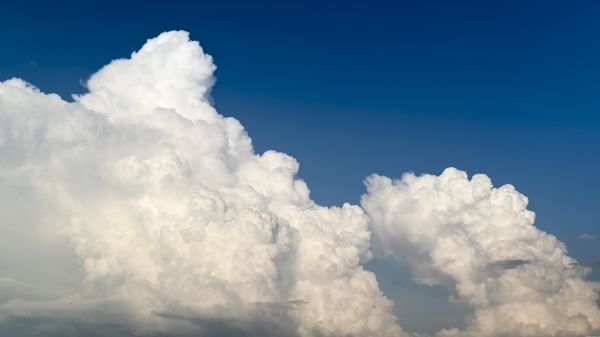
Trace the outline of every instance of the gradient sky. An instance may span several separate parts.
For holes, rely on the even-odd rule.
[[[579,240],[583,232],[600,237],[597,207],[600,202],[598,171],[600,164],[600,44],[599,1],[506,1],[494,3],[475,1],[436,2],[409,1],[395,2],[365,1],[321,2],[210,2],[126,3],[105,1],[97,4],[81,2],[3,4],[0,13],[0,80],[20,76],[47,92],[55,92],[64,97],[86,91],[81,82],[112,58],[126,57],[147,39],[165,30],[186,29],[216,61],[218,81],[212,94],[219,113],[238,118],[247,129],[258,152],[273,148],[293,155],[301,163],[300,176],[308,182],[314,200],[324,204],[339,204],[345,201],[357,202],[364,191],[362,180],[373,171],[397,178],[405,171],[439,174],[445,167],[454,166],[470,173],[487,173],[497,185],[510,183],[530,198],[530,208],[537,213],[537,226],[558,236],[567,245],[572,256],[584,263],[599,264],[600,246],[597,240]],[[383,289],[394,287],[401,279],[392,273],[381,281]],[[418,289],[397,296],[414,296]],[[600,279],[597,266],[593,278]]]

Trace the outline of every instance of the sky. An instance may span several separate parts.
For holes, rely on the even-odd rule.
[[[144,2],[106,3],[5,3],[0,18],[0,82],[18,76],[47,93],[58,93],[64,100],[73,101],[71,94],[86,94],[88,78],[112,59],[128,57],[148,40],[167,30],[186,30],[214,60],[216,83],[210,91],[210,100],[220,114],[237,118],[246,129],[258,154],[271,149],[292,155],[300,164],[298,176],[308,184],[311,199],[322,205],[359,204],[367,190],[363,181],[373,173],[398,179],[406,172],[439,175],[448,167],[455,167],[470,174],[487,173],[495,186],[511,184],[530,199],[528,208],[536,213],[535,226],[558,237],[579,263],[594,267],[590,279],[600,280],[598,265],[600,258],[600,225],[595,207],[600,203],[598,171],[600,164],[600,108],[599,93],[600,25],[597,16],[600,4],[590,1],[567,3],[558,1],[456,2],[389,1],[303,2],[176,2],[149,4]],[[460,321],[465,309],[462,305],[446,304],[447,293],[410,283],[402,270],[387,259],[373,260],[365,267],[375,272],[385,294],[396,302],[413,301],[424,311],[443,311],[443,322],[419,321],[422,316],[414,307],[397,305],[394,309],[402,326],[431,333],[451,320]]]

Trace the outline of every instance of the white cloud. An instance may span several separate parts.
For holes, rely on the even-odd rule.
[[[381,294],[375,276],[361,265],[370,259],[368,222],[360,206],[325,207],[314,204],[305,183],[295,177],[299,163],[287,155],[273,151],[258,155],[253,152],[250,138],[237,120],[220,116],[207,100],[216,67],[196,42],[189,41],[187,32],[167,32],[149,41],[129,59],[115,60],[92,76],[88,82],[89,92],[69,104],[55,95],[47,95],[21,80],[13,79],[0,84],[0,196],[8,202],[1,205],[3,244],[26,243],[39,247],[41,240],[55,241],[45,251],[67,245],[74,253],[72,269],[51,286],[60,289],[38,299],[23,295],[23,291],[8,287],[0,311],[0,319],[11,321],[35,317],[69,322],[70,327],[85,322],[118,327],[137,334],[219,335],[225,332],[253,336],[403,335],[391,312],[392,303]],[[28,251],[12,250],[12,268],[1,269],[11,284],[21,284],[21,276],[9,269],[40,269],[42,260],[25,261]],[[43,280],[47,275],[33,273],[29,280]]]
[[[473,306],[475,315],[464,332],[446,331],[441,334],[473,335],[586,333],[599,329],[595,285],[583,280],[584,271],[567,255],[562,243],[532,226],[534,214],[526,210],[526,198],[509,186],[493,189],[487,177],[479,175],[468,181],[462,172],[450,169],[440,176],[407,176],[400,182],[377,176],[369,178],[369,194],[364,197],[362,206],[323,207],[310,200],[308,186],[296,176],[298,164],[294,158],[275,151],[255,154],[248,135],[237,120],[219,115],[209,101],[215,66],[196,41],[190,41],[186,32],[172,31],[150,40],[128,59],[114,61],[89,78],[89,92],[68,103],[56,95],[48,95],[19,79],[0,82],[0,319],[6,327],[25,321],[33,335],[183,335],[206,336],[406,336],[392,314],[392,303],[381,293],[375,275],[362,267],[371,259],[371,230],[379,248],[410,267],[417,282],[430,285],[445,284],[454,288],[458,297]]]
[[[549,336],[584,335],[600,329],[600,311],[596,305],[598,285],[584,280],[586,270],[576,265],[574,260],[566,255],[566,247],[554,237],[533,226],[534,213],[526,209],[528,200],[510,185],[494,188],[489,178],[480,174],[468,179],[466,173],[450,167],[439,176],[406,174],[400,181],[374,175],[367,179],[368,193],[362,197],[362,205],[371,220],[371,226],[382,254],[392,257],[411,270],[416,283],[432,286],[445,286],[452,290],[457,300],[465,302],[473,308],[473,315],[464,331],[453,329],[441,331],[439,336]]]

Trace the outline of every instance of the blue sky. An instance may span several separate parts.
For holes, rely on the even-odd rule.
[[[510,183],[530,198],[530,208],[537,213],[537,226],[558,236],[568,247],[573,256],[584,263],[600,261],[599,241],[578,239],[583,232],[600,237],[597,207],[600,202],[599,156],[600,144],[600,44],[599,2],[592,1],[511,1],[495,2],[463,1],[451,2],[393,1],[297,2],[213,2],[163,3],[5,3],[0,14],[0,80],[19,76],[47,91],[65,96],[86,91],[81,83],[108,60],[129,55],[147,39],[169,29],[186,29],[214,58],[218,68],[213,98],[220,113],[238,118],[247,129],[258,152],[273,148],[293,155],[301,164],[300,176],[308,182],[314,200],[326,204],[357,202],[364,191],[363,178],[374,172],[398,178],[405,171],[439,174],[445,167],[454,166],[470,173],[488,173],[496,185]]]

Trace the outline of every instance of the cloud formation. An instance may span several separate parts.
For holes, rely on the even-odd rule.
[[[129,58],[114,61],[89,78],[89,92],[69,104],[56,95],[46,95],[18,78],[0,84],[0,110],[1,182],[3,228],[28,231],[17,239],[32,233],[57,236],[73,250],[82,281],[75,292],[54,297],[22,298],[17,291],[0,308],[0,315],[4,320],[35,316],[126,327],[136,334],[159,333],[211,336],[224,333],[251,336],[403,335],[391,312],[392,303],[380,292],[375,276],[361,266],[370,259],[370,235],[365,214],[359,206],[323,207],[312,202],[306,184],[295,177],[299,163],[287,155],[272,150],[257,156],[253,151],[250,138],[237,120],[220,116],[208,102],[215,66],[196,41],[189,41],[187,32],[168,32],[150,40]]]
[[[528,199],[509,184],[495,189],[487,176],[479,174],[469,179],[466,173],[449,167],[439,176],[406,174],[400,181],[374,175],[367,179],[368,193],[363,196],[361,204],[371,220],[371,226],[382,254],[394,258],[411,271],[415,282],[425,285],[446,287],[453,291],[456,300],[465,302],[474,309],[464,331],[453,329],[441,331],[439,336],[557,336],[582,335],[600,329],[600,312],[596,304],[598,285],[584,280],[587,271],[575,265],[574,260],[567,255],[565,246],[553,236],[534,227],[534,213],[526,209]]]
[[[211,105],[209,94],[214,83],[212,58],[183,31],[170,31],[150,40],[129,58],[115,60],[92,76],[87,83],[89,92],[68,103],[55,94],[46,94],[18,78],[0,82],[0,320],[6,327],[25,321],[31,335],[258,336],[407,336],[392,313],[392,302],[382,294],[375,275],[363,267],[372,258],[371,245],[411,270],[417,283],[446,286],[475,310],[464,331],[444,330],[439,335],[483,336],[584,334],[600,330],[600,313],[596,305],[598,285],[585,281],[585,270],[566,254],[566,248],[554,237],[536,229],[525,198],[508,185],[495,189],[487,177],[479,174],[468,180],[464,172],[449,168],[440,177],[406,175],[400,182],[374,175],[367,180],[368,191],[361,206],[323,207],[310,200],[308,185],[296,177],[299,165],[293,157],[272,150],[257,155],[245,130],[236,119],[219,115]]]

